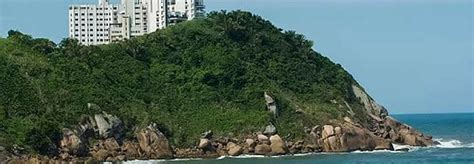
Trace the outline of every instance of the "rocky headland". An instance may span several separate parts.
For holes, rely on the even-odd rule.
[[[391,117],[386,109],[374,101],[357,81],[342,67],[314,50],[313,42],[293,31],[286,31],[274,26],[271,22],[251,13],[242,11],[221,12],[210,12],[206,18],[184,22],[149,34],[112,44],[93,46],[80,45],[77,40],[65,39],[57,44],[45,39],[32,37],[17,31],[8,31],[8,38],[0,38],[0,133],[0,163],[44,163],[116,161],[183,158],[216,158],[220,156],[259,155],[272,156],[304,153],[394,150],[393,144],[420,146],[428,146],[437,144],[431,137]]]

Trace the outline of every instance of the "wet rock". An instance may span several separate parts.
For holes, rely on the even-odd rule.
[[[374,150],[394,150],[392,143],[389,140],[381,139],[379,140],[377,141],[379,142],[377,142],[375,147]]]
[[[409,148],[398,148],[400,149],[395,149],[395,151],[399,151],[408,152],[409,150]]]

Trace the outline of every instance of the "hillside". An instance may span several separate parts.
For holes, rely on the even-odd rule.
[[[0,40],[0,138],[4,138],[7,145],[18,144],[33,152],[47,154],[61,138],[61,128],[73,128],[86,116],[106,112],[123,120],[126,139],[134,140],[136,130],[153,122],[157,124],[158,128],[169,140],[171,145],[178,147],[193,147],[203,131],[212,130],[215,136],[242,137],[262,131],[269,123],[274,124],[279,134],[289,140],[309,140],[306,130],[315,126],[329,124],[333,120],[342,120],[346,117],[368,129],[375,127],[374,120],[383,121],[387,114],[385,109],[374,102],[347,71],[312,49],[314,43],[303,36],[292,31],[283,31],[260,17],[247,12],[211,12],[207,18],[190,21],[150,34],[114,44],[95,46],[81,46],[76,40],[66,39],[57,45],[46,39],[36,39],[16,31],[10,31],[8,37]],[[265,92],[275,100],[278,111],[276,115],[268,112],[264,97]]]

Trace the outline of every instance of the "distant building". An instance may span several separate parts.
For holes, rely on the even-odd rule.
[[[90,45],[107,44],[113,42],[131,38],[149,33],[183,21],[190,20],[196,17],[203,17],[205,14],[203,0],[121,0],[121,4],[111,4],[109,0],[99,0],[97,5],[71,5],[69,8],[69,37],[77,39],[84,45]]]

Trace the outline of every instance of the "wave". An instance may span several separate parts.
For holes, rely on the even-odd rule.
[[[165,162],[176,161],[192,161],[205,160],[202,158],[178,158],[174,159],[160,159],[142,160],[134,160],[124,161],[120,163],[129,164],[127,163],[134,164],[149,164]],[[112,164],[112,162],[104,162],[104,164]]]
[[[348,152],[349,153],[364,153],[362,154],[367,153],[369,154],[374,153],[404,153],[403,151],[387,150],[378,150],[364,151],[356,150],[358,151]]]
[[[428,148],[444,148],[448,149],[461,148],[474,148],[474,143],[471,143],[465,144],[462,142],[458,140],[454,139],[449,139],[438,138],[432,140],[436,141],[440,143],[437,145],[427,147],[413,146],[407,145],[403,145],[393,144],[393,146],[395,150],[399,150],[408,149],[408,151],[415,151],[421,148],[425,149]]]
[[[441,138],[437,139],[433,139],[441,144],[437,145],[433,146],[435,147],[440,148],[474,148],[474,143],[463,144],[461,141],[453,139],[448,140],[442,139],[444,138]]]

